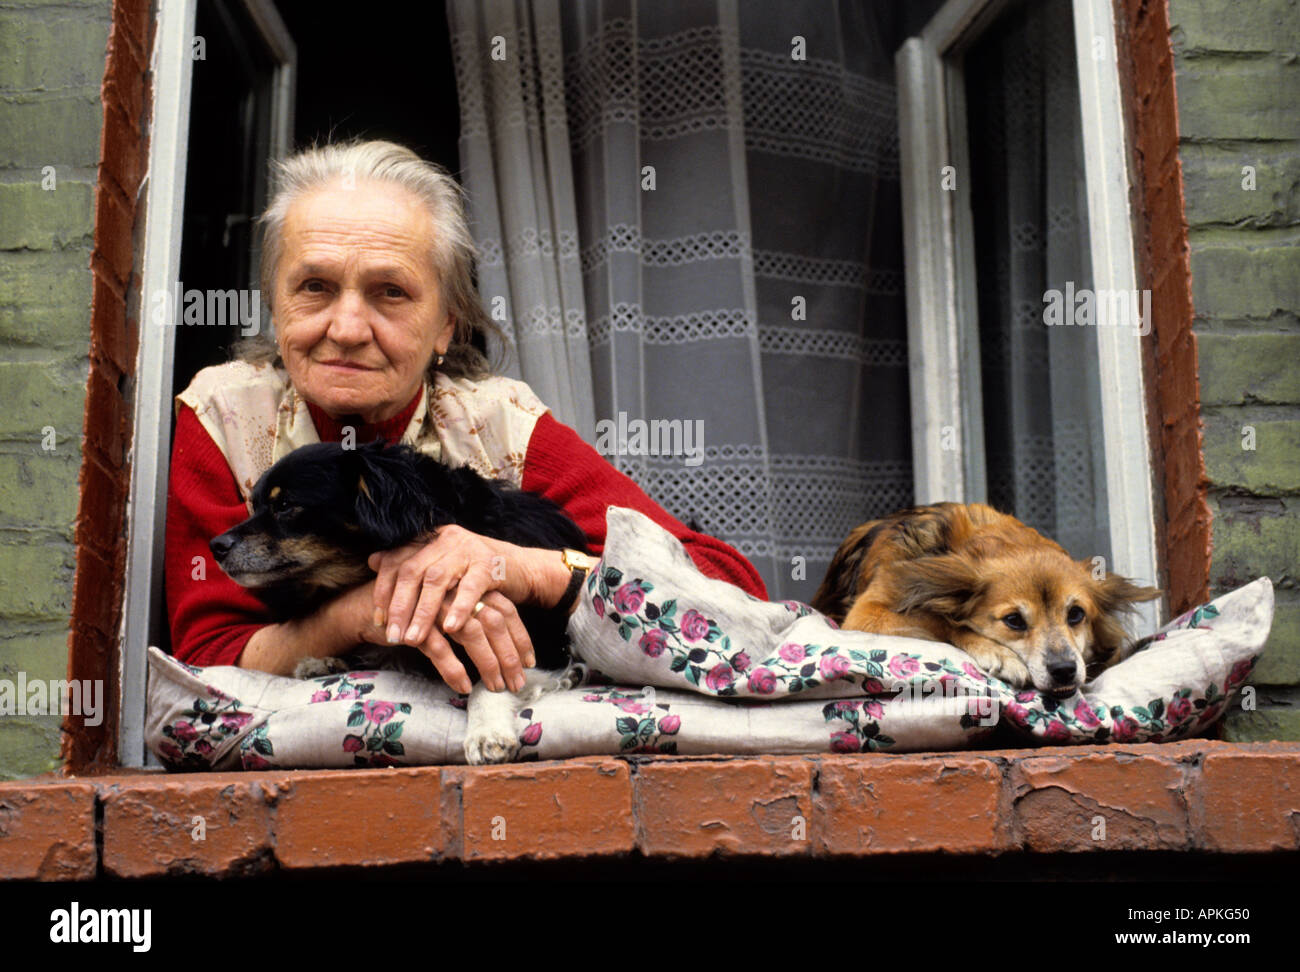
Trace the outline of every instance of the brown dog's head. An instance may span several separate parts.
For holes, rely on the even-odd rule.
[[[995,652],[1001,661],[1001,677],[1014,684],[1029,686],[1057,697],[1073,694],[1090,676],[1120,658],[1127,639],[1120,617],[1137,603],[1159,597],[1158,589],[1139,586],[1118,574],[1095,575],[1086,561],[1075,561],[1051,541],[1029,547],[974,542],[961,552],[925,557],[895,565],[902,593],[901,612],[922,611],[937,615],[953,626],[980,636],[972,641],[983,653]]]

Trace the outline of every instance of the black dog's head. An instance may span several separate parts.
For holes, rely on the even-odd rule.
[[[221,568],[240,585],[251,589],[282,619],[305,614],[334,593],[372,578],[367,562],[370,555],[434,535],[438,528],[454,522],[475,533],[528,547],[586,549],[586,538],[560,507],[543,497],[524,492],[504,482],[485,479],[468,467],[451,468],[409,447],[372,443],[348,450],[337,444],[314,444],[297,449],[272,466],[253,487],[251,517],[209,542]]]
[[[281,605],[285,614],[300,613],[322,594],[353,586],[373,576],[366,563],[370,553],[399,546],[453,520],[451,512],[439,503],[438,486],[421,475],[424,459],[414,450],[375,443],[351,449],[324,443],[299,448],[272,466],[256,484],[251,497],[253,516],[212,540],[210,546],[220,566],[236,582],[255,591],[274,608]]]

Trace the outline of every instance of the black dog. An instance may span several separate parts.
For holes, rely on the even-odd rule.
[[[303,616],[342,591],[372,579],[368,556],[435,535],[439,527],[455,524],[480,535],[524,546],[587,552],[586,537],[555,503],[500,481],[485,479],[467,467],[450,468],[409,447],[374,443],[351,449],[324,443],[301,447],[274,464],[253,487],[251,517],[209,542],[218,563],[233,580],[256,593],[278,621]],[[584,674],[572,666],[565,631],[568,619],[552,611],[524,606],[518,611],[532,641],[539,669],[526,671],[529,687],[510,699],[517,703],[576,683]],[[506,760],[514,743],[512,707],[508,712],[498,703],[475,703],[484,692],[477,688],[470,701],[470,725],[465,748],[470,763]],[[412,649],[405,649],[405,662],[385,667],[412,668],[435,677],[433,664]],[[375,667],[376,654],[395,651],[368,644],[350,654],[355,665]],[[349,666],[331,659],[320,669],[305,659],[297,674],[309,675]],[[476,670],[460,646],[452,643],[458,657],[476,682]],[[542,669],[566,669],[559,677]]]

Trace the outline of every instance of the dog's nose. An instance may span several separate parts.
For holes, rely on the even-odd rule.
[[[210,542],[210,547],[214,555],[220,560],[226,556],[234,546],[237,541],[229,533],[225,533],[213,538]]]
[[[1076,679],[1077,667],[1075,659],[1070,656],[1048,656],[1046,663],[1047,670],[1053,681],[1059,685],[1065,685],[1073,683]]]

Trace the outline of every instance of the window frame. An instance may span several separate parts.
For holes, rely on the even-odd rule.
[[[192,52],[198,0],[159,0],[151,66],[153,107],[147,172],[143,189],[145,213],[138,304],[139,338],[131,468],[119,677],[120,705],[117,733],[118,763],[125,768],[159,764],[144,741],[147,694],[147,654],[142,646],[158,644],[164,619],[163,597],[166,496],[169,475],[175,327],[154,325],[146,318],[150,294],[169,291],[179,278],[194,62]],[[276,64],[271,81],[270,149],[275,156],[287,155],[292,143],[294,92],[297,70],[296,46],[272,0],[239,0]]]
[[[969,166],[961,67],[953,61],[1007,4],[1008,0],[948,0],[918,36],[906,40],[896,55],[915,498],[920,504],[944,499],[978,503],[987,497],[971,212],[962,188]],[[128,768],[154,762],[144,746],[147,654],[130,647],[157,643],[161,613],[174,339],[172,327],[150,327],[141,314],[120,667],[119,763]],[[1083,125],[1090,250],[1096,289],[1136,290],[1137,280],[1127,143],[1118,72],[1115,13],[1108,0],[1072,0]],[[1097,329],[1113,570],[1153,583],[1158,576],[1154,485],[1139,334],[1129,327]],[[159,0],[152,63],[154,109],[144,195],[146,210],[140,294],[168,289],[178,277],[193,64],[191,50],[198,0]],[[273,79],[272,146],[278,156],[290,149],[297,50],[272,0],[240,0],[279,65]],[[958,192],[940,189],[940,171],[947,164],[956,168]],[[1143,625],[1154,627],[1161,611],[1155,604],[1139,606]]]
[[[1008,0],[947,0],[918,35],[906,40],[896,53],[914,475],[916,502],[984,502],[987,497],[977,306],[962,54],[1008,5]],[[1095,290],[1136,292],[1138,278],[1128,145],[1120,85],[1115,14],[1109,0],[1072,0],[1081,105],[1089,245]],[[1158,580],[1155,481],[1149,437],[1142,339],[1151,322],[1140,327],[1097,327],[1104,456],[1112,563],[1107,568],[1150,584]],[[1154,629],[1164,613],[1160,601],[1138,606],[1139,625]],[[956,191],[942,188],[944,166],[952,166]]]

